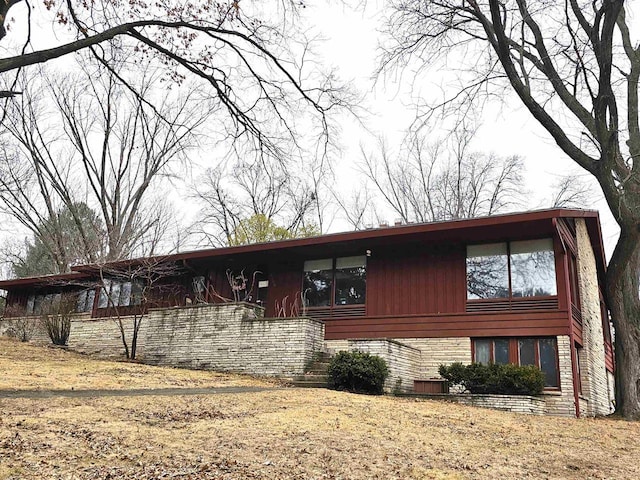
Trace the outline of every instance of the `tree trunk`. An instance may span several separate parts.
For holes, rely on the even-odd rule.
[[[126,358],[130,360],[130,352],[128,344],[126,338],[126,333],[124,325],[122,320],[118,315],[117,323],[120,331],[122,343],[125,350]]]
[[[622,227],[619,239],[607,270],[607,297],[615,329],[616,379],[616,409],[627,419],[640,419],[640,301],[639,296],[640,252],[640,227],[634,225]]]
[[[141,324],[142,320],[142,316],[135,315],[133,322],[133,329],[131,345],[131,356],[128,358],[131,360],[135,360],[136,356],[137,346],[138,334]]]

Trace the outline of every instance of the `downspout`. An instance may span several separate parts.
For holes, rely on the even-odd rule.
[[[565,288],[565,292],[567,303],[569,325],[570,347],[571,356],[572,376],[575,410],[577,418],[580,418],[580,401],[578,387],[577,354],[575,346],[575,335],[573,323],[572,311],[571,288],[569,274],[568,251],[561,233],[558,227],[556,218],[552,218],[552,222],[560,241],[563,251],[563,269]]]

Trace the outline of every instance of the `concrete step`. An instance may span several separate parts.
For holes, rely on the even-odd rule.
[[[313,361],[316,362],[329,362],[331,358],[331,354],[327,352],[315,352],[313,355]]]
[[[326,382],[328,380],[328,376],[325,374],[320,374],[306,373],[305,375],[299,376],[294,377],[293,380],[294,382],[299,381],[317,381],[321,382],[322,381]]]
[[[328,385],[326,381],[322,382],[314,381],[295,381],[291,383],[293,384],[293,386],[301,388],[327,388]]]
[[[320,374],[326,375],[328,370],[328,366],[315,365],[315,364],[308,368],[305,373]]]

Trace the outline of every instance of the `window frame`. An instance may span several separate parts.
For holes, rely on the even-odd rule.
[[[521,365],[520,361],[519,340],[534,340],[535,344],[534,352],[535,362],[535,366],[541,370],[540,349],[540,340],[554,339],[554,343],[556,372],[556,380],[557,386],[544,386],[545,391],[561,391],[561,382],[558,346],[557,337],[541,336],[536,337],[475,337],[471,339],[471,358],[473,363],[476,363],[476,341],[491,341],[490,352],[490,363],[494,363],[495,353],[495,340],[508,340],[509,344],[508,352],[509,352],[509,364]]]
[[[557,298],[559,289],[558,273],[556,252],[552,237],[545,236],[540,238],[519,240],[507,240],[495,242],[466,244],[465,261],[465,293],[467,302],[476,302],[480,303],[484,302],[507,301],[512,302],[552,298]],[[513,292],[512,267],[512,243],[519,242],[535,241],[538,240],[551,240],[551,251],[553,254],[553,262],[555,282],[555,289],[556,293],[551,295],[521,296],[514,296]],[[507,284],[508,296],[503,297],[473,298],[469,298],[468,267],[468,248],[476,246],[490,245],[493,244],[506,244]]]
[[[367,283],[366,278],[368,258],[366,255],[351,255],[338,257],[310,259],[306,260],[303,264],[303,271],[301,292],[305,291],[305,273],[315,270],[306,270],[304,266],[304,263],[308,262],[327,260],[331,260],[331,277],[330,300],[329,305],[321,305],[317,306],[305,305],[307,309],[320,309],[332,310],[336,308],[353,308],[365,306],[367,299]],[[353,257],[360,257],[364,258],[365,279],[365,291],[363,303],[343,304],[336,303],[336,279],[337,261],[340,259],[352,258]],[[303,296],[306,300],[306,297],[303,292]],[[322,271],[329,271],[327,270],[319,270]]]

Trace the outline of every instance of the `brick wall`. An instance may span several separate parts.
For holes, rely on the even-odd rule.
[[[576,232],[578,251],[578,276],[583,326],[583,348],[579,350],[582,386],[582,394],[588,401],[585,405],[587,410],[581,413],[591,416],[611,414],[610,393],[605,361],[604,341],[598,284],[596,261],[584,219],[576,219]]]

